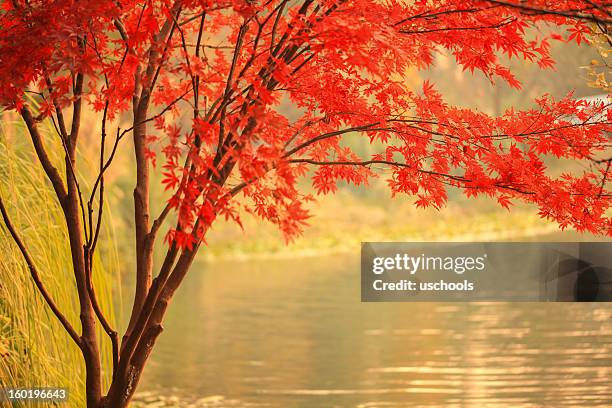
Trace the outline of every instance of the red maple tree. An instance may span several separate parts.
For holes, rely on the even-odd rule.
[[[36,266],[0,198],[3,221],[22,253],[42,295],[83,354],[85,360],[87,407],[127,407],[158,334],[169,302],[183,280],[211,225],[218,216],[237,221],[244,210],[277,225],[288,239],[300,233],[309,215],[303,204],[315,198],[298,190],[298,179],[309,178],[319,195],[334,192],[339,181],[360,185],[383,174],[392,193],[414,195],[417,206],[443,207],[451,186],[470,196],[489,195],[506,207],[516,200],[537,204],[541,216],[580,231],[612,235],[608,184],[611,111],[608,104],[542,96],[531,110],[509,110],[499,117],[448,105],[432,83],[425,82],[420,89],[408,89],[403,77],[408,68],[428,69],[439,51],[449,53],[466,70],[483,72],[492,81],[499,77],[518,90],[521,85],[499,57],[520,58],[551,69],[550,40],[585,42],[594,30],[607,31],[612,19],[608,2],[556,0],[508,1],[234,0],[15,0],[2,2],[0,17],[0,104],[19,113],[25,123],[39,162],[52,185],[65,215],[80,306],[80,332],[58,309],[40,279]],[[92,264],[102,222],[105,174],[119,149],[133,148],[135,163],[134,216],[137,283],[129,326],[121,341],[100,310],[92,283]],[[89,195],[84,194],[76,170],[84,108],[99,112],[99,168]],[[150,214],[150,169],[157,160],[163,169],[163,183],[172,195],[161,214]],[[111,388],[103,390],[96,322],[101,325],[114,345]],[[65,175],[50,158],[39,124],[51,120],[65,153]],[[543,158],[548,156],[582,162],[584,170],[552,177]],[[153,265],[153,247],[163,224],[172,222],[163,264]],[[359,157],[343,141],[364,137],[381,150],[370,157]],[[278,106],[289,100],[300,116],[289,117]],[[119,120],[130,120],[131,126],[122,128]]]

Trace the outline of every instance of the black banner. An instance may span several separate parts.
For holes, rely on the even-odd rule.
[[[361,297],[363,302],[406,301],[504,301],[605,302],[612,301],[612,242],[540,243],[505,242],[479,242],[475,243],[363,243],[361,255]]]

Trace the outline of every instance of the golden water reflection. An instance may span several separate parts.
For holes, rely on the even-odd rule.
[[[240,401],[239,406],[296,407],[585,407],[612,407],[612,307],[602,304],[478,303],[361,303],[358,256],[336,257],[271,261],[214,263],[196,265],[171,307],[165,328],[144,377],[142,389],[155,393],[175,395],[186,401],[223,396],[220,400]]]

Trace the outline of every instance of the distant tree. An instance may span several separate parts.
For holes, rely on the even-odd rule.
[[[502,115],[507,108],[528,109],[534,105],[534,99],[545,93],[555,98],[561,98],[571,90],[575,99],[597,93],[588,84],[590,77],[583,67],[598,57],[597,50],[589,43],[582,42],[581,45],[553,40],[550,44],[550,53],[555,62],[553,76],[550,70],[542,70],[539,66],[517,58],[503,58],[504,62],[521,83],[520,93],[501,78],[487,78],[478,71],[473,74],[462,70],[461,66],[455,63],[451,56],[441,56],[435,60],[435,67],[422,74],[436,84],[436,89],[443,94],[448,103],[483,111],[494,116]],[[546,27],[538,27],[538,31],[532,29],[528,34],[533,37],[545,35],[541,31],[546,32]]]
[[[6,109],[15,110],[25,122],[38,160],[53,187],[64,213],[79,299],[80,330],[56,306],[1,200],[0,206],[5,226],[22,252],[42,295],[85,358],[87,406],[120,408],[128,405],[162,326],[165,312],[215,219],[222,217],[239,222],[242,209],[277,225],[288,240],[300,233],[309,215],[303,204],[315,198],[298,190],[298,179],[308,177],[318,194],[334,193],[338,181],[364,185],[382,169],[392,193],[414,195],[417,206],[444,207],[449,186],[460,189],[468,196],[485,195],[494,197],[506,208],[514,199],[538,205],[541,216],[581,231],[612,235],[608,182],[611,112],[607,104],[541,97],[535,110],[509,110],[499,117],[447,105],[432,83],[425,82],[420,90],[407,89],[400,76],[410,67],[427,70],[439,50],[449,52],[463,68],[521,87],[511,71],[500,62],[499,55],[532,61],[544,69],[552,66],[548,38],[528,39],[524,31],[541,22],[553,26],[553,37],[582,43],[594,24],[606,27],[612,22],[609,3],[603,1],[519,0],[491,1],[249,0],[157,0],[153,1],[61,0],[15,0],[3,2],[0,14],[0,102]],[[134,209],[136,268],[136,287],[130,323],[121,341],[100,310],[92,282],[92,263],[103,218],[106,173],[119,149],[133,148],[135,168]],[[86,192],[76,170],[84,108],[99,112],[99,171]],[[164,173],[163,185],[172,194],[161,214],[151,214],[150,193],[151,167],[159,160]],[[110,389],[103,389],[96,325],[99,321],[113,345],[114,360]],[[552,178],[541,158],[550,155],[583,163],[584,172]],[[54,163],[38,124],[52,120],[64,153],[64,164]],[[371,157],[360,157],[341,143],[343,139],[361,137],[385,147]],[[161,266],[153,264],[153,248],[162,224],[171,223],[166,254]],[[303,113],[293,121],[278,109],[281,100],[288,100]],[[129,117],[130,126],[120,127],[119,117]],[[122,142],[129,135],[134,145]]]
[[[594,27],[592,36],[589,37],[592,47],[596,50],[598,58],[592,60],[589,66],[585,67],[587,72],[588,84],[591,88],[600,89],[601,91],[609,94],[611,89],[609,81],[609,77],[612,72],[612,62],[609,57],[612,50],[612,33],[608,28],[609,26],[599,24]]]

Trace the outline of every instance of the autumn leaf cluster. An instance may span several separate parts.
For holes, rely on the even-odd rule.
[[[309,216],[305,203],[316,198],[299,190],[299,181],[307,177],[318,194],[334,193],[340,181],[362,186],[375,177],[385,177],[392,193],[413,195],[417,206],[444,207],[450,187],[462,190],[467,196],[490,195],[506,208],[518,200],[537,205],[542,216],[557,221],[561,227],[611,235],[609,169],[611,112],[607,100],[588,103],[569,96],[556,100],[544,94],[528,111],[509,110],[498,117],[447,104],[433,83],[424,82],[419,89],[409,89],[403,78],[409,69],[428,70],[441,52],[453,56],[466,71],[479,71],[492,80],[500,78],[519,91],[521,84],[500,57],[519,58],[554,73],[549,44],[553,41],[587,42],[595,24],[610,24],[610,6],[604,1],[394,1],[349,0],[259,1],[180,1],[36,0],[4,2],[0,17],[0,101],[7,109],[24,110],[35,97],[39,106],[36,119],[58,122],[60,113],[81,97],[91,109],[104,114],[104,125],[111,135],[122,117],[146,116],[133,127],[146,127],[147,159],[164,173],[164,186],[170,193],[169,206],[179,217],[167,240],[191,248],[219,215],[240,222],[241,209],[278,225],[287,238],[299,234]],[[568,159],[581,168],[554,176],[549,170],[550,159]],[[380,149],[370,157],[359,157],[349,141],[362,138]],[[77,73],[85,80],[80,94],[74,94]],[[116,140],[131,129],[116,129]]]

